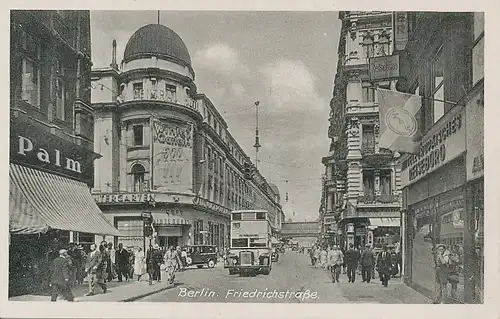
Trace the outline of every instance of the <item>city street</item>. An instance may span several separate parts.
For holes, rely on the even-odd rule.
[[[288,250],[285,254],[280,256],[280,260],[274,264],[270,276],[260,275],[253,277],[242,277],[235,275],[230,276],[227,269],[220,263],[213,269],[204,268],[200,269],[192,268],[184,272],[177,273],[176,278],[177,283],[175,287],[139,300],[144,302],[262,302],[299,303],[303,302],[330,303],[384,303],[388,304],[401,303],[430,303],[431,301],[401,283],[399,277],[390,281],[388,288],[383,288],[378,279],[373,280],[370,284],[362,283],[359,275],[354,284],[347,282],[347,275],[342,275],[340,283],[332,283],[325,269],[311,267],[308,255]],[[262,291],[259,297],[253,296]]]

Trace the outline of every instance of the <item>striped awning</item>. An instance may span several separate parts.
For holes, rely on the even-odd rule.
[[[10,163],[9,175],[10,179],[10,226],[11,232],[22,233],[35,233],[45,231],[49,228],[105,235],[119,236],[120,232],[110,224],[91,196],[90,189],[84,183],[49,173]]]
[[[370,224],[370,226],[383,227],[400,227],[400,218],[369,218]]]

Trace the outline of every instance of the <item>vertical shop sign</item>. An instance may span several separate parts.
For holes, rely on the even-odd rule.
[[[395,12],[394,15],[394,50],[397,51],[404,50],[406,45],[408,41],[408,14],[405,12]]]

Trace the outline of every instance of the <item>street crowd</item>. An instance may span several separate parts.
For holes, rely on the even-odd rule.
[[[375,271],[377,271],[382,285],[387,288],[390,278],[396,277],[401,273],[402,265],[402,261],[401,252],[394,246],[384,246],[382,251],[378,253],[374,253],[373,249],[368,245],[363,248],[354,248],[354,244],[350,244],[347,251],[342,250],[336,245],[326,247],[318,245],[312,247],[309,251],[312,267],[321,267],[329,271],[333,282],[340,282],[340,273],[347,274],[349,283],[354,283],[356,279],[356,274],[362,274],[362,282],[370,283],[372,279],[375,279]]]
[[[52,261],[50,285],[51,289],[51,301],[56,301],[59,294],[69,301],[74,301],[72,289],[75,285],[82,284],[86,278],[88,285],[88,291],[85,296],[90,296],[96,294],[96,287],[98,285],[103,294],[107,292],[107,284],[115,279],[119,282],[128,281],[136,277],[139,282],[144,274],[148,274],[150,286],[153,281],[161,282],[162,271],[166,272],[168,282],[173,285],[176,271],[184,270],[186,266],[186,251],[178,247],[171,246],[166,252],[162,252],[158,245],[151,246],[146,255],[141,247],[125,249],[120,242],[117,249],[113,249],[113,244],[102,241],[99,246],[95,244],[90,245],[90,250],[87,254],[81,245],[69,244],[68,249],[59,249],[59,256]]]

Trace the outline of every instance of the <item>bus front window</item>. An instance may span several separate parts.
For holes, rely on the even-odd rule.
[[[238,239],[232,239],[231,244],[232,247],[237,248],[244,248],[248,247],[248,239],[246,238],[240,238]]]

